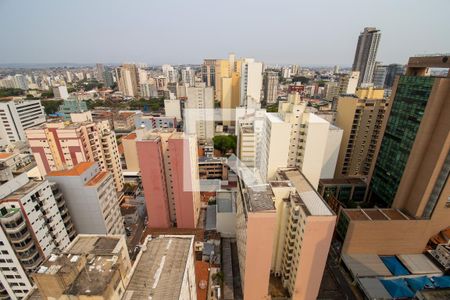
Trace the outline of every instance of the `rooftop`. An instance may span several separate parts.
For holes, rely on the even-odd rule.
[[[359,209],[343,209],[343,213],[344,213],[348,216],[350,220],[359,221],[367,221],[388,220],[409,220],[414,218],[407,215],[398,209],[392,209],[394,208],[389,209],[371,208],[363,209],[357,208]]]
[[[143,246],[141,251],[133,267],[134,269],[130,282],[126,290],[125,298],[129,300],[136,299],[169,300],[179,300],[185,271],[187,266],[188,256],[192,254],[193,240],[193,236],[160,236],[155,238],[148,238]]]
[[[10,158],[13,154],[13,153],[4,152],[0,152],[0,160],[2,160]]]
[[[78,235],[77,237],[69,246],[65,251],[65,252],[73,254],[108,254],[110,255],[118,253],[116,247],[120,241],[120,236],[109,236],[87,235]]]
[[[64,276],[74,270],[79,270],[73,282],[68,283],[64,295],[102,295],[116,273],[119,256],[121,247],[117,247],[120,241],[124,237],[120,236],[77,235],[77,237],[62,254],[52,254],[45,260],[34,274],[36,280],[39,280],[40,276]]]
[[[137,134],[134,132],[131,133],[126,136],[122,138],[124,139],[131,140],[133,140],[137,138]]]
[[[103,181],[107,178],[109,173],[105,171],[101,171],[88,181],[85,185],[88,186],[95,186],[102,182]]]
[[[83,174],[84,172],[95,164],[94,162],[82,162],[78,164],[71,169],[67,170],[55,171],[53,171],[47,174],[47,176],[79,176]]]
[[[299,200],[304,204],[311,215],[318,216],[329,216],[334,215],[333,211],[332,211],[309,182],[299,170],[292,168],[282,169],[278,170],[278,174],[282,179],[289,180],[294,186],[300,198]]]
[[[325,179],[320,179],[320,184],[329,185],[347,185],[345,184],[352,185],[363,185],[365,186],[366,184],[362,179],[358,178],[352,178],[348,177],[350,178],[345,178]]]
[[[268,185],[260,185],[258,186],[253,186],[245,188],[247,192],[244,196],[247,206],[248,212],[270,211],[275,210],[275,208],[272,197],[272,193]]]

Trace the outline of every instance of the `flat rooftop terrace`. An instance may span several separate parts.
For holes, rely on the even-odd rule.
[[[193,236],[160,236],[155,238],[148,238],[141,251],[140,255],[135,262],[134,271],[124,297],[129,300],[135,299],[170,300],[176,300],[180,299],[180,293],[183,281],[183,277],[187,266],[188,257],[192,250]]]
[[[389,220],[409,220],[414,219],[397,209],[389,209],[371,208],[369,209],[344,209],[343,212],[348,216],[350,220],[363,221],[368,221]]]
[[[288,180],[292,183],[298,193],[299,199],[295,199],[305,205],[310,214],[314,216],[329,216],[334,215],[333,211],[332,211],[310,183],[305,177],[298,169],[292,168],[286,169],[279,169],[278,174],[281,179]]]

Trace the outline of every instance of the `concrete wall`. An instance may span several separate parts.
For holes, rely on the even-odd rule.
[[[127,167],[127,171],[131,171],[138,172],[140,171],[139,165],[139,161],[137,153],[136,140],[137,139],[131,139],[123,138],[122,141],[124,152],[125,159]]]
[[[153,140],[137,141],[137,149],[142,179],[142,183],[146,204],[148,219],[148,226],[152,228],[169,228],[170,226],[168,201],[166,187],[166,182],[164,170],[161,143],[159,139],[157,140]]]
[[[335,171],[341,143],[343,132],[343,130],[336,127],[330,126],[328,131],[328,135],[323,162],[320,178],[323,179],[330,179],[334,178]]]
[[[270,299],[268,293],[268,289],[270,277],[270,271],[273,248],[273,240],[276,224],[276,214],[273,212],[259,212],[257,213],[249,213],[247,223],[247,237],[246,250],[244,283],[243,290],[244,299],[253,299],[257,300],[262,299]]]
[[[76,230],[80,234],[108,234],[107,229],[99,202],[97,191],[95,187],[88,188],[84,186],[81,177],[77,176],[50,176],[46,178],[51,182],[57,183],[60,190],[62,191],[74,225]]]
[[[316,299],[318,295],[320,286],[322,279],[332,238],[336,220],[336,216],[311,216],[307,218],[298,265],[298,269],[296,277],[295,286],[292,297],[293,300],[303,300]]]
[[[428,228],[430,224],[430,220],[402,220],[356,221],[350,222],[342,250],[342,254],[365,254],[394,255],[400,253],[407,253],[411,254],[423,252],[430,237],[428,234]]]
[[[195,187],[196,181],[198,184],[198,165],[196,157],[197,153],[193,151],[188,139],[180,138],[170,138],[168,142],[169,145],[170,159],[172,171],[173,189],[176,212],[177,227],[182,228],[194,228],[196,227],[200,209],[200,197],[199,186]]]

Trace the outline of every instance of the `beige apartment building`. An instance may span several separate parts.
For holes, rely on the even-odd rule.
[[[135,97],[139,96],[140,90],[139,78],[138,69],[136,65],[132,64],[123,64],[122,66],[116,69],[116,76],[118,84],[119,91],[120,91],[125,95],[123,96]]]
[[[95,123],[90,121],[80,123],[64,122],[50,122],[26,130],[26,134],[32,151],[40,171],[44,175],[52,171],[57,171],[72,168],[79,163],[88,161],[93,162],[97,162],[103,170],[108,171],[112,174],[116,190],[120,192],[123,188],[123,177],[115,132],[111,130],[108,122],[104,121]]]
[[[370,88],[361,88],[357,90],[355,95],[345,96],[339,97],[338,101],[336,119],[336,125],[343,130],[343,135],[335,172],[335,177],[367,177],[371,168],[375,162],[374,158],[376,145],[383,136],[384,132],[380,129],[385,116],[388,105],[388,101],[384,97],[384,90]]]

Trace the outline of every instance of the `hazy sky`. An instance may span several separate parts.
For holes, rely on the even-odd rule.
[[[95,63],[145,62],[151,64],[172,63],[200,63],[205,58],[225,58],[228,52],[234,52],[240,57],[252,57],[270,64],[333,65],[351,65],[359,32],[366,26],[374,26],[382,30],[382,35],[377,59],[385,63],[406,63],[409,55],[442,52],[450,52],[450,0],[271,0],[118,0],[0,0],[0,63]]]

